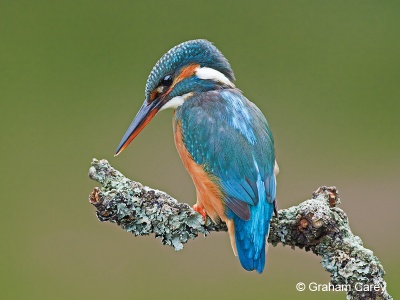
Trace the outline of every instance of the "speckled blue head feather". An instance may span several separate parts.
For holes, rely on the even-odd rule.
[[[180,44],[170,49],[167,53],[163,55],[153,68],[146,83],[145,94],[147,100],[150,94],[158,85],[161,80],[168,74],[173,74],[182,67],[191,64],[198,64],[202,67],[212,68],[222,73],[232,82],[235,80],[233,72],[228,61],[218,49],[209,41],[202,39],[192,40]]]

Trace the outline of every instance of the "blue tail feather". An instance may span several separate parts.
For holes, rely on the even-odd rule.
[[[262,273],[264,269],[266,258],[265,248],[266,246],[266,239],[269,229],[270,222],[273,212],[273,205],[264,199],[264,201],[260,201],[255,205],[250,205],[250,212],[251,216],[249,220],[245,221],[237,216],[233,216],[235,232],[236,246],[240,262],[243,268],[249,271],[255,270],[259,273]]]

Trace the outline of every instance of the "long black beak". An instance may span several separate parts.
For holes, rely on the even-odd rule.
[[[156,99],[149,103],[146,99],[142,106],[129,127],[123,137],[118,147],[114,156],[116,156],[122,152],[130,143],[140,132],[150,121],[156,114],[162,106],[162,102],[160,99]]]

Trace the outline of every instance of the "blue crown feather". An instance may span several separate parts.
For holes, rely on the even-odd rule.
[[[173,74],[177,69],[178,71],[184,66],[195,63],[203,67],[208,67],[217,70],[225,75],[229,80],[234,81],[234,74],[228,61],[218,49],[209,41],[202,39],[192,40],[180,44],[170,49],[167,53],[163,55],[153,68],[146,83],[145,94],[147,100],[150,94],[158,85],[161,80],[168,74]]]

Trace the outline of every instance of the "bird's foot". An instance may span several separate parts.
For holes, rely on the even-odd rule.
[[[205,222],[207,218],[207,216],[206,212],[203,207],[201,207],[197,204],[196,204],[192,206],[192,209],[199,213],[200,214],[201,214],[204,220]]]

